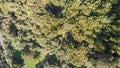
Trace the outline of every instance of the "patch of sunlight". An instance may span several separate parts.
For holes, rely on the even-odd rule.
[[[23,68],[35,68],[35,65],[40,61],[36,59],[35,59],[31,56],[23,56],[24,61],[25,65]]]
[[[45,59],[45,54],[44,50],[43,50],[40,55],[41,56],[35,59],[34,60],[33,56],[28,55],[30,56],[22,56],[23,60],[24,58],[24,63],[25,65],[21,68],[36,68],[36,64],[40,62],[44,59]]]

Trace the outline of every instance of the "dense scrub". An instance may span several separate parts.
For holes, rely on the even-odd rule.
[[[11,55],[7,57],[9,58],[11,62],[4,62],[14,68],[19,68],[23,67],[26,68],[30,68],[30,64],[32,64],[31,62],[27,62],[29,58],[34,61],[33,64],[34,64],[32,68],[36,66],[37,67],[39,68],[40,64],[46,59],[46,52],[50,55],[49,59],[42,65],[46,68],[75,68],[79,67],[96,68],[102,68],[99,66],[103,66],[103,68],[106,68],[106,66],[113,68],[115,67],[118,68],[120,67],[120,28],[120,1],[118,0],[0,0],[0,34],[5,38],[4,43],[3,45],[8,49]],[[5,60],[0,59],[2,63],[3,62],[8,60],[3,59]],[[3,53],[1,49],[0,56],[0,58]],[[1,64],[0,64],[0,66],[5,66]]]

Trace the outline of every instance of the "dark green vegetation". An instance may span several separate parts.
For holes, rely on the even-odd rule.
[[[99,68],[119,68],[120,66],[120,1],[118,0],[0,0],[0,34],[5,38],[3,46],[0,47],[0,68],[8,68],[4,66],[9,66],[12,68],[36,68],[34,67],[39,68],[42,62],[43,64],[44,68]],[[46,55],[46,52],[49,52],[49,55]]]

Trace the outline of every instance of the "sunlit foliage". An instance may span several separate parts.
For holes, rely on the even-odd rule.
[[[87,68],[87,62],[91,62],[91,66],[94,62],[92,61],[98,61],[94,58],[99,58],[95,55],[102,54],[107,54],[107,58],[109,58],[105,60],[111,62],[115,61],[116,67],[120,64],[116,63],[117,62],[119,62],[120,50],[120,7],[119,0],[0,0],[0,34],[5,38],[4,43],[5,41],[4,46],[8,47],[10,50],[12,55],[12,59],[11,57],[13,67],[20,66],[25,62],[26,63],[25,65],[29,64],[29,63],[25,61],[29,60],[24,57],[27,56],[31,56],[33,60],[36,59],[40,62],[45,59],[46,54],[47,50],[51,56],[55,56],[51,58],[56,60],[62,65],[68,67],[77,67],[86,66]],[[51,66],[49,62],[46,62],[45,66]],[[59,67],[60,65],[56,63],[55,66],[53,63],[53,66]],[[39,62],[35,60],[34,64]],[[8,46],[12,47],[11,50]]]

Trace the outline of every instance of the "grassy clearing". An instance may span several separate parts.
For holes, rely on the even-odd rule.
[[[23,68],[35,68],[35,66],[39,61],[39,59],[34,59],[33,57],[29,56],[23,56],[25,65]]]
[[[46,52],[42,51],[40,56],[38,58],[34,59],[33,56],[29,55],[30,56],[23,56],[21,57],[25,60],[24,61],[25,66],[22,68],[35,68],[35,67],[37,63],[43,61],[41,60],[45,59],[45,53]]]

